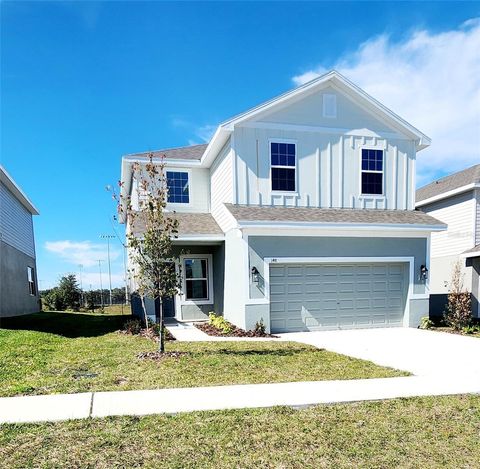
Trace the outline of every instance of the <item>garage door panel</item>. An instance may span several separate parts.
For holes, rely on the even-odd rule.
[[[327,330],[343,328],[370,327],[401,326],[403,322],[407,285],[405,264],[397,263],[372,263],[368,264],[297,264],[289,265],[275,264],[270,267],[271,322],[272,332],[312,330]]]

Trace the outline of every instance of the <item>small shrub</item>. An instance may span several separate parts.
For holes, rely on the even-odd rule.
[[[128,333],[133,335],[137,335],[141,333],[142,326],[141,322],[137,319],[129,319],[131,320],[127,320],[124,324],[124,330]]]
[[[213,312],[209,312],[209,324],[220,330],[225,334],[229,334],[233,332],[234,331],[234,327],[227,321],[221,316],[217,315]]]
[[[261,317],[260,321],[256,322],[254,330],[255,334],[261,335],[265,335],[266,333],[266,328],[262,318]]]
[[[427,317],[422,317],[421,320],[419,328],[422,329],[431,329],[433,326],[434,328],[434,322]]]
[[[480,331],[480,326],[478,325],[469,325],[462,328],[462,332],[466,334],[472,334],[479,333]]]
[[[452,275],[451,288],[448,297],[448,302],[444,316],[447,325],[458,331],[470,325],[472,321],[471,298],[470,294],[463,287],[463,276],[461,272],[461,265],[458,261],[454,266]]]

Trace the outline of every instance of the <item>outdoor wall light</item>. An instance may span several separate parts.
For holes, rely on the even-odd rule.
[[[251,269],[252,281],[254,283],[259,283],[259,277],[260,275],[258,270],[254,265]]]
[[[425,265],[421,265],[420,268],[420,277],[422,280],[426,280],[428,277],[428,270],[426,266]]]

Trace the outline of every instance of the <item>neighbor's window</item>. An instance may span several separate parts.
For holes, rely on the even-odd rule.
[[[186,172],[168,171],[166,172],[167,178],[168,195],[167,202],[170,203],[189,203],[189,188],[188,173]]]
[[[205,258],[188,258],[184,260],[185,284],[185,294],[187,300],[209,300],[208,268],[208,260]]]
[[[273,191],[296,191],[296,145],[292,143],[281,143],[271,142],[270,145],[271,167],[271,187]]]
[[[34,269],[31,267],[27,267],[27,271],[28,281],[29,291],[30,295],[36,295],[36,289],[35,282]]]
[[[367,149],[362,149],[362,165],[361,184],[362,194],[369,195],[383,195],[383,150]]]

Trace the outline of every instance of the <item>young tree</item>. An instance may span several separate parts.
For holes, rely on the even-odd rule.
[[[470,324],[472,319],[471,298],[470,294],[463,288],[463,278],[460,261],[457,261],[453,267],[452,278],[450,286],[450,292],[448,296],[448,302],[444,316],[447,324],[456,330],[460,330]]]
[[[155,303],[155,313],[156,321],[159,326],[159,350],[162,354],[165,350],[164,338],[165,334],[164,327],[163,299],[177,294],[181,287],[181,274],[174,269],[179,257],[174,254],[173,239],[178,237],[178,221],[166,211],[168,189],[166,179],[164,157],[155,162],[151,153],[146,164],[132,163],[132,171],[140,194],[138,208],[133,206],[130,196],[120,196],[118,200],[118,207],[125,217],[129,228],[127,235],[127,243],[130,249],[130,257],[134,266],[131,272],[140,294],[146,323],[148,327],[145,305],[145,297],[153,298]]]

